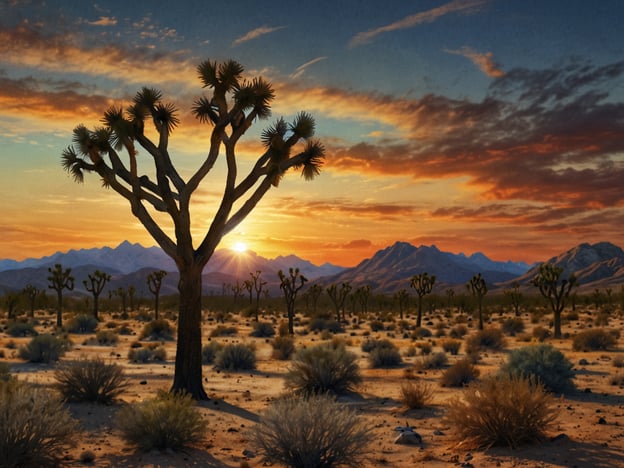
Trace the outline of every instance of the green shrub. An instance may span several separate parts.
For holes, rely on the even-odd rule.
[[[465,349],[468,354],[472,354],[482,350],[486,350],[499,351],[505,349],[506,343],[501,330],[493,327],[489,327],[478,331],[471,335],[466,340]]]
[[[255,322],[252,331],[249,336],[256,337],[272,337],[275,335],[275,331],[271,323],[265,322]]]
[[[458,354],[461,347],[461,341],[456,339],[450,338],[441,341],[441,346],[444,351],[449,353],[452,355],[456,355]]]
[[[137,404],[128,405],[119,411],[117,417],[117,425],[126,441],[136,446],[143,451],[160,450],[180,450],[189,445],[198,442],[203,436],[205,429],[205,424],[194,406],[195,402],[190,395],[160,392],[156,398]]]
[[[255,350],[251,346],[244,344],[228,344],[221,349],[216,356],[215,361],[215,366],[217,369],[230,371],[245,370],[252,370],[256,368],[256,359]]]
[[[462,387],[475,380],[479,376],[480,372],[469,359],[465,358],[460,360],[444,371],[440,379],[440,384],[444,387]]]
[[[24,346],[20,347],[19,352],[19,357],[33,363],[43,363],[47,364],[58,361],[70,347],[70,341],[50,334],[42,334],[32,338],[30,342]]]
[[[35,329],[33,324],[29,322],[14,322],[9,324],[7,330],[7,334],[13,337],[18,337],[35,336],[38,334]]]
[[[615,346],[617,341],[614,335],[603,329],[596,328],[598,329],[591,329],[585,330],[577,334],[573,339],[572,347],[576,351],[584,351],[582,352],[601,350],[607,350]]]
[[[448,361],[447,356],[445,352],[436,352],[436,353],[423,357],[420,361],[416,363],[416,368],[423,370],[438,369],[442,368],[447,365]]]
[[[0,466],[6,467],[57,466],[63,447],[72,442],[77,428],[75,421],[71,417],[69,412],[58,399],[54,398],[47,389],[32,386],[16,379],[10,379],[6,381],[0,381],[0,412],[2,419],[0,426]]]
[[[456,398],[449,403],[445,421],[454,428],[466,447],[473,446],[479,448],[495,446],[506,446],[514,449],[520,445],[545,440],[546,432],[557,417],[553,397],[540,385],[534,384],[526,377],[512,377],[508,376],[490,377],[479,383],[469,385],[463,395],[463,399]]]
[[[324,395],[305,399],[280,399],[267,408],[262,415],[251,436],[254,445],[269,463],[293,467],[328,467],[343,466],[355,468],[361,466],[365,459],[367,447],[372,440],[372,435],[366,424],[353,412],[347,409],[328,396]]]
[[[372,368],[380,368],[395,367],[401,365],[402,359],[399,351],[394,345],[391,347],[378,347],[373,349],[368,356],[369,363]]]
[[[289,360],[295,351],[295,343],[294,339],[290,336],[277,336],[271,341],[271,345],[273,350],[272,355],[273,358],[279,360]]]
[[[340,395],[351,391],[361,380],[359,368],[356,362],[357,358],[353,353],[349,352],[343,347],[334,348],[326,344],[299,349],[293,357],[290,368],[285,378],[287,388],[305,395],[331,393]]]
[[[513,317],[512,318],[508,318],[502,322],[501,327],[502,331],[506,334],[511,335],[509,336],[514,336],[524,331],[524,323],[521,317]]]
[[[86,315],[77,315],[68,320],[64,328],[66,332],[77,334],[89,334],[94,333],[98,325],[98,321],[95,317]]]
[[[202,364],[212,364],[214,361],[219,351],[221,350],[222,346],[221,344],[215,341],[212,341],[202,347]]]
[[[170,341],[174,339],[174,329],[170,323],[165,319],[157,319],[147,323],[144,327],[140,335],[140,339],[146,340],[157,341]]]
[[[75,402],[89,402],[109,405],[128,387],[129,382],[124,375],[123,369],[117,364],[108,364],[100,359],[82,360],[66,364],[60,367],[55,371],[56,387],[66,401]]]
[[[400,401],[409,409],[419,409],[424,407],[431,401],[434,392],[432,386],[423,380],[419,380],[415,382],[413,381],[402,382],[400,389]]]
[[[573,364],[558,350],[551,345],[547,344],[541,344],[539,345],[529,346],[516,349],[511,351],[506,362],[501,369],[502,373],[514,376],[524,376],[542,384],[548,390],[557,393],[563,393],[573,388],[572,378],[574,377]]]

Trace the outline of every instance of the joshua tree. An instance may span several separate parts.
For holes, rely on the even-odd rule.
[[[199,122],[212,126],[209,138],[210,146],[198,169],[186,180],[179,174],[171,159],[168,148],[171,135],[180,122],[179,112],[173,103],[163,101],[161,92],[152,88],[141,88],[126,111],[114,105],[104,113],[103,126],[92,131],[81,125],[74,129],[73,145],[63,152],[63,166],[79,182],[83,181],[85,171],[98,173],[106,187],[111,188],[128,200],[131,210],[163,250],[174,260],[179,271],[179,319],[176,358],[172,391],[187,391],[197,399],[208,399],[202,383],[201,326],[202,271],[224,236],[238,226],[272,187],[277,187],[281,178],[290,168],[301,168],[303,177],[308,180],[319,175],[324,156],[324,147],[314,139],[315,120],[305,112],[298,113],[290,125],[282,117],[261,133],[264,148],[247,175],[239,178],[236,149],[240,140],[255,120],[270,117],[270,104],[275,96],[272,86],[261,77],[243,78],[244,68],[234,60],[220,63],[205,60],[197,68],[198,75],[208,94],[198,98],[191,109]],[[192,195],[211,171],[220,156],[225,160],[226,171],[222,199],[204,236],[195,244],[191,234],[201,226],[196,219],[193,225],[190,208]],[[140,174],[137,154],[140,147],[147,153],[140,161],[152,161],[155,181],[148,171]],[[167,214],[172,224],[165,229],[158,224],[148,209]],[[148,123],[153,123],[156,138],[154,142],[144,130]],[[121,156],[125,149],[125,162]]]
[[[20,298],[19,294],[15,292],[7,292],[4,297],[4,302],[7,309],[8,315],[8,320],[12,320],[16,318],[16,308]]]
[[[420,327],[422,319],[422,299],[425,295],[430,294],[432,290],[435,283],[436,278],[434,275],[430,275],[426,272],[412,276],[410,284],[412,288],[414,288],[418,296],[418,313],[417,318],[416,327]]]
[[[454,298],[455,292],[453,289],[449,288],[447,288],[445,292],[448,302],[448,313],[451,314],[452,310],[453,296]]]
[[[520,284],[515,280],[512,284],[512,288],[504,291],[504,292],[510,299],[515,312],[515,316],[520,316],[520,303],[522,298],[522,294],[519,291]]]
[[[29,316],[34,318],[35,303],[37,296],[43,291],[31,284],[29,284],[21,291],[28,299],[30,308],[29,311]]]
[[[134,285],[130,285],[127,290],[130,303],[129,305],[130,307],[130,311],[136,310],[135,309],[135,299],[136,289]]]
[[[63,324],[62,319],[62,307],[63,289],[71,290],[70,291],[74,289],[74,278],[71,274],[71,268],[63,269],[62,264],[55,264],[53,268],[48,268],[49,275],[47,279],[49,282],[48,288],[53,289],[57,292],[57,327],[62,327]]]
[[[368,307],[368,301],[370,297],[372,287],[369,285],[364,285],[357,288],[354,293],[355,299],[359,303],[361,312],[366,314]]]
[[[571,289],[578,284],[576,277],[572,272],[567,279],[560,279],[564,269],[550,263],[544,263],[539,266],[538,274],[531,281],[534,286],[537,287],[542,295],[549,300],[553,312],[554,332],[554,338],[561,338],[561,314],[570,295]]]
[[[146,280],[147,284],[150,291],[154,296],[155,300],[154,305],[155,314],[153,319],[158,320],[159,316],[159,297],[163,279],[167,274],[167,272],[163,270],[159,270],[148,274]]]
[[[236,305],[239,295],[240,297],[244,288],[238,279],[235,284],[230,285],[230,290],[232,291],[233,295],[233,301],[234,305]]]
[[[253,301],[253,282],[249,279],[243,281],[243,287],[247,292],[249,296],[249,304],[251,305]]]
[[[349,283],[343,281],[339,288],[337,284],[332,284],[326,288],[326,290],[335,308],[337,319],[339,322],[341,319],[341,310],[342,312],[342,319],[345,320],[344,305],[345,301],[352,287]]]
[[[123,313],[125,313],[127,308],[126,304],[128,295],[128,291],[122,287],[119,287],[113,292],[120,298],[121,302],[121,308]]]
[[[251,280],[255,294],[255,301],[256,299],[255,308],[255,321],[258,322],[259,320],[259,302],[260,296],[263,290],[263,288],[267,283],[266,281],[262,281],[261,274],[261,270],[256,270],[255,273],[250,272]]]
[[[479,326],[479,330],[483,330],[484,326],[483,322],[482,307],[483,298],[487,293],[488,289],[485,280],[481,275],[481,273],[476,274],[478,275],[474,275],[466,285],[466,286],[477,299],[478,306]]]
[[[94,275],[88,274],[89,283],[87,280],[83,280],[83,285],[85,286],[86,290],[92,293],[94,301],[93,308],[93,315],[95,319],[99,320],[98,316],[99,306],[99,297],[103,289],[107,282],[111,281],[111,275],[108,274],[97,269],[93,274]]]
[[[403,314],[404,309],[406,308],[409,302],[409,294],[407,290],[403,288],[402,288],[394,294],[394,297],[398,303],[400,315],[400,319],[403,320],[404,317]]]
[[[306,292],[307,294],[310,298],[312,302],[312,308],[313,314],[317,315],[316,314],[317,310],[317,306],[318,300],[323,291],[323,286],[317,283],[311,286]]]
[[[305,282],[308,282],[307,278],[301,275],[298,268],[289,268],[289,275],[284,274],[282,270],[278,270],[278,276],[280,280],[280,288],[283,292],[287,308],[289,334],[294,335],[294,314],[296,298],[299,290],[304,286]]]

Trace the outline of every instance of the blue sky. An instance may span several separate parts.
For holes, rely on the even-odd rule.
[[[203,93],[194,68],[201,60],[237,59],[251,76],[261,75],[271,81],[277,91],[272,117],[292,117],[299,109],[311,112],[317,120],[317,134],[328,150],[322,177],[309,183],[292,173],[222,245],[226,247],[240,241],[264,256],[293,253],[319,263],[327,260],[349,266],[399,239],[455,252],[481,251],[495,259],[534,261],[547,258],[581,242],[611,241],[621,245],[624,195],[620,185],[624,171],[624,63],[621,1],[521,1],[499,0],[365,2],[361,1],[278,2],[266,1],[91,2],[10,0],[0,4],[0,165],[1,225],[0,257],[21,258],[72,248],[114,245],[126,239],[148,245],[154,244],[118,196],[103,189],[95,176],[78,185],[60,169],[60,154],[71,142],[71,130],[80,122],[92,128],[109,105],[128,103],[143,84],[156,87],[183,112],[183,123],[171,141],[179,166],[190,175],[205,151],[207,130],[191,120],[191,101]],[[204,232],[220,190],[218,167],[198,198],[195,226],[199,237]],[[269,121],[255,124],[239,153],[250,165],[257,151],[257,137]]]

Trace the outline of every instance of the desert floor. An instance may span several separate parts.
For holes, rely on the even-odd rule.
[[[624,369],[614,367],[614,359],[624,357],[624,337],[619,339],[617,347],[609,351],[573,352],[571,338],[547,341],[563,352],[576,366],[575,391],[555,401],[560,414],[549,433],[552,439],[542,444],[510,449],[470,450],[454,437],[453,428],[444,423],[445,403],[451,398],[461,395],[462,389],[442,388],[437,381],[444,369],[422,371],[417,377],[430,381],[435,390],[432,404],[420,410],[406,410],[399,401],[400,384],[405,381],[405,370],[423,357],[418,354],[409,356],[407,350],[417,343],[395,331],[370,331],[369,321],[363,318],[356,327],[351,321],[341,336],[347,341],[349,350],[358,355],[363,381],[355,394],[340,398],[341,402],[356,410],[374,431],[375,439],[370,446],[369,462],[362,466],[416,466],[439,467],[456,466],[495,467],[624,467],[624,388],[609,384],[611,376],[623,374]],[[271,359],[272,349],[267,338],[250,338],[253,320],[232,314],[225,323],[238,329],[236,336],[211,338],[224,343],[242,342],[255,343],[257,351],[257,370],[250,372],[218,372],[210,365],[204,366],[205,388],[212,400],[197,404],[207,426],[205,440],[183,453],[139,452],[124,442],[115,427],[115,415],[121,405],[153,397],[158,389],[167,390],[172,382],[175,342],[166,342],[167,360],[163,363],[135,364],[126,359],[131,343],[137,340],[137,335],[120,335],[120,343],[114,347],[84,345],[92,335],[69,335],[74,345],[61,361],[97,356],[123,366],[132,383],[117,405],[68,404],[83,428],[75,446],[66,449],[61,466],[85,466],[80,460],[81,453],[90,449],[96,456],[90,467],[177,467],[188,466],[215,467],[266,466],[260,456],[246,457],[242,451],[252,450],[248,436],[263,409],[275,398],[285,392],[283,377],[289,367],[289,362]],[[54,366],[26,363],[18,357],[17,349],[31,338],[13,338],[4,333],[0,334],[1,361],[8,362],[17,378],[46,386],[53,382]],[[371,369],[360,346],[367,338],[391,338],[405,355],[403,367],[388,369]],[[529,344],[518,337],[507,337],[507,351],[483,352],[478,365],[482,377],[497,370],[505,360],[508,350]],[[409,423],[423,438],[422,446],[397,445],[395,427]],[[572,335],[592,324],[591,310],[579,310],[579,320],[563,324],[563,332]],[[53,330],[55,316],[39,310],[36,315],[39,332]],[[448,330],[455,320],[437,312],[426,316],[424,322],[433,332],[435,323],[442,321]],[[320,333],[296,334],[296,347],[323,342]],[[622,330],[623,314],[616,314],[605,328]],[[138,334],[146,322],[114,319],[119,323],[126,323]],[[207,320],[203,331],[205,344],[216,322]],[[531,323],[529,314],[523,314],[527,334],[538,324]],[[431,342],[434,351],[440,351],[439,338],[432,337],[421,340]],[[449,356],[449,365],[465,356],[463,346],[458,356]],[[496,325],[502,316],[495,312],[489,319],[490,325]],[[546,327],[551,317],[548,313],[540,321]],[[264,316],[263,321],[273,321],[276,328],[279,319]],[[110,315],[101,314],[102,325],[111,319]],[[304,330],[304,318],[296,331]],[[408,316],[407,320],[413,322],[415,316]]]

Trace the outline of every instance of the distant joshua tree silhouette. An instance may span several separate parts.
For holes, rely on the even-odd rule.
[[[339,321],[345,319],[344,304],[348,295],[352,288],[351,284],[344,282],[339,286],[336,284],[332,284],[326,288],[326,291],[329,296],[331,301],[334,306],[336,314],[336,319]]]
[[[478,307],[479,325],[479,331],[484,329],[482,309],[483,297],[487,294],[488,290],[485,280],[479,272],[476,276],[475,274],[466,285],[467,289],[477,298]]]
[[[43,292],[42,290],[38,288],[31,284],[27,284],[22,291],[22,292],[27,298],[29,302],[29,316],[34,318],[35,301],[39,294]]]
[[[560,278],[563,272],[562,268],[550,263],[544,263],[539,266],[538,274],[531,281],[534,286],[537,287],[542,295],[549,300],[553,312],[554,332],[554,338],[561,338],[561,314],[565,307],[572,288],[578,285],[577,277],[572,273],[567,279]]]
[[[287,275],[281,270],[278,271],[278,276],[280,280],[280,288],[283,292],[287,308],[289,334],[294,335],[294,325],[295,303],[298,292],[308,280],[299,272],[299,268],[289,268],[289,274]]]
[[[178,172],[169,153],[169,139],[181,120],[175,104],[164,101],[160,90],[144,87],[136,94],[131,105],[125,110],[114,105],[104,112],[102,125],[91,130],[81,124],[74,129],[73,142],[62,154],[63,166],[78,182],[83,182],[85,171],[99,174],[104,186],[114,190],[128,201],[132,212],[167,255],[175,261],[180,277],[178,284],[179,295],[178,334],[174,376],[171,390],[187,392],[197,399],[208,399],[203,386],[201,329],[202,272],[223,237],[237,227],[251,212],[271,187],[277,187],[281,179],[290,168],[301,169],[303,178],[309,181],[319,175],[324,157],[324,147],[313,138],[316,123],[310,114],[300,111],[289,124],[282,117],[262,132],[260,138],[264,148],[247,175],[239,173],[236,150],[238,143],[256,119],[264,119],[270,116],[270,106],[275,97],[273,86],[261,77],[244,78],[244,67],[233,59],[219,63],[207,60],[196,67],[200,80],[207,94],[195,100],[192,111],[198,120],[212,127],[208,152],[198,168],[186,181]],[[192,234],[200,225],[196,219],[193,225],[190,208],[192,196],[214,167],[220,156],[224,159],[226,170],[222,199],[203,237],[194,245]],[[152,215],[156,211],[169,216],[170,224],[163,228]],[[138,166],[141,162],[153,164],[152,170],[141,173]],[[152,124],[157,139],[152,140],[145,129],[148,124]],[[146,155],[138,158],[140,148]]]
[[[148,274],[146,280],[147,284],[150,291],[154,296],[154,319],[157,320],[159,319],[159,299],[162,282],[164,278],[167,274],[167,272],[163,270],[159,270]]]
[[[48,287],[55,290],[57,293],[57,320],[56,324],[58,328],[63,326],[62,315],[62,309],[63,289],[71,290],[70,291],[74,289],[74,278],[71,274],[71,268],[63,269],[62,264],[55,264],[53,268],[48,268],[49,275],[47,279],[49,283]]]
[[[83,279],[83,285],[85,286],[86,290],[92,293],[94,301],[93,308],[93,315],[95,319],[99,320],[98,314],[99,308],[99,297],[105,286],[107,282],[111,281],[111,275],[106,273],[99,270],[97,270],[92,274],[88,274],[88,281]]]
[[[421,327],[422,315],[422,298],[426,295],[431,293],[436,280],[435,275],[430,275],[426,272],[412,276],[410,284],[412,288],[414,288],[418,296],[418,313],[417,318],[416,327]]]

